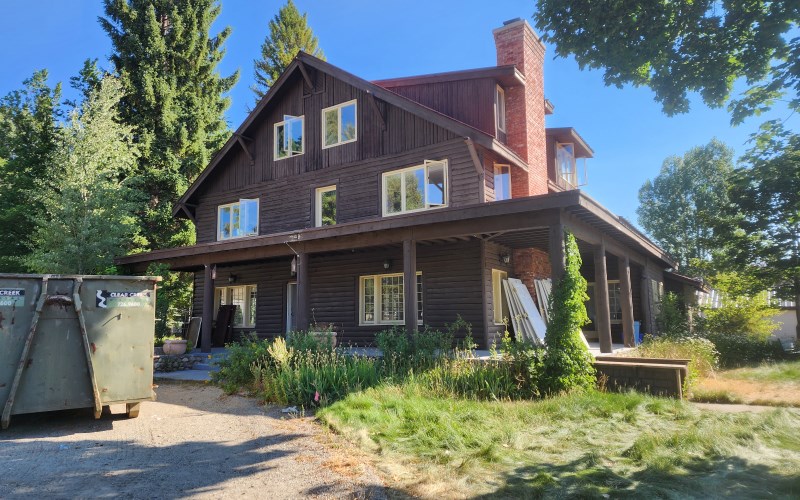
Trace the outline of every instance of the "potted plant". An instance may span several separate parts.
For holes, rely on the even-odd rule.
[[[187,349],[187,345],[188,341],[179,337],[172,336],[170,337],[165,337],[163,340],[163,344],[162,349],[165,355],[182,355],[186,353]]]

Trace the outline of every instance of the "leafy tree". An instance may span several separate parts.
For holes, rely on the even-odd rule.
[[[21,272],[30,271],[24,262],[31,249],[31,231],[41,214],[41,207],[34,202],[34,193],[39,186],[47,186],[58,170],[49,169],[55,151],[60,113],[58,106],[61,95],[61,86],[50,87],[47,83],[48,74],[46,70],[40,70],[24,81],[22,89],[13,91],[0,100],[0,155],[5,161],[0,164],[0,272]]]
[[[550,319],[545,336],[546,351],[544,356],[543,391],[550,393],[556,393],[576,388],[590,388],[595,386],[596,378],[592,355],[581,337],[581,328],[590,321],[586,311],[585,303],[589,298],[587,294],[587,283],[580,272],[582,262],[575,237],[569,233],[565,233],[565,270],[562,278],[556,285],[550,297],[549,312]]]
[[[647,180],[639,191],[640,206],[637,210],[640,223],[651,236],[678,261],[681,268],[695,274],[706,274],[707,264],[715,247],[714,236],[714,221],[728,204],[727,189],[728,180],[733,171],[733,151],[715,138],[707,145],[693,148],[682,157],[674,156],[665,160],[658,175],[653,181]]]
[[[136,243],[137,224],[134,216],[137,194],[130,186],[138,155],[132,127],[119,122],[117,107],[121,94],[121,84],[116,78],[106,77],[79,108],[72,112],[69,125],[62,128],[60,141],[49,167],[59,172],[53,180],[53,190],[43,185],[38,200],[45,209],[33,235],[34,249],[26,260],[31,269],[44,273],[101,274],[113,267],[113,259],[133,249]]]
[[[251,88],[256,95],[256,103],[266,94],[280,75],[291,62],[300,50],[325,60],[325,56],[318,46],[318,40],[307,23],[307,13],[300,14],[292,0],[288,0],[278,13],[269,23],[269,34],[265,39],[261,47],[261,58],[254,61],[255,71],[255,83]]]
[[[792,133],[776,122],[769,122],[762,127],[762,133],[757,136],[755,145],[743,158],[744,165],[734,171],[729,192],[731,202],[720,221],[719,240],[720,250],[716,256],[722,268],[736,270],[745,275],[750,294],[768,288],[774,290],[780,298],[791,300],[800,305],[800,135]],[[800,306],[796,314],[800,320]],[[800,321],[797,334],[800,339]]]
[[[113,48],[111,59],[120,75],[124,90],[120,106],[122,120],[137,129],[137,140],[142,152],[137,173],[143,190],[149,194],[149,202],[144,204],[138,214],[142,232],[152,249],[193,243],[194,238],[189,222],[172,218],[172,206],[208,163],[212,154],[220,147],[229,131],[223,115],[231,102],[225,95],[238,80],[238,72],[226,77],[220,77],[217,67],[224,54],[223,45],[231,31],[228,26],[214,36],[210,36],[211,25],[220,13],[220,6],[215,0],[104,0],[106,17],[99,22],[111,39]]]
[[[625,84],[650,87],[668,116],[689,111],[688,92],[699,92],[707,106],[718,107],[729,101],[734,82],[742,77],[751,87],[745,96],[731,104],[734,122],[741,122],[746,116],[763,111],[788,92],[793,93],[789,107],[800,109],[800,37],[788,38],[792,28],[800,22],[800,3],[793,1],[757,0],[747,1],[723,0],[657,0],[645,2],[634,0],[537,0],[536,26],[544,33],[544,39],[555,44],[557,56],[573,55],[581,68],[604,68],[604,83],[620,87]]]

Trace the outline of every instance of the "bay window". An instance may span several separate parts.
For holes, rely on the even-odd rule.
[[[444,207],[448,205],[447,178],[447,161],[432,161],[426,160],[424,164],[399,170],[384,173],[382,177],[383,215],[386,216]]]

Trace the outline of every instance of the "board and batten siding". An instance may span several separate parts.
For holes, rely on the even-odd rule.
[[[336,323],[341,342],[363,345],[373,345],[375,333],[391,327],[386,325],[359,325],[359,277],[378,274],[402,273],[402,247],[392,247],[315,255],[309,255],[309,315],[311,322]],[[481,252],[479,240],[465,242],[425,245],[419,243],[417,253],[417,267],[423,277],[423,307],[424,325],[443,330],[446,325],[455,321],[458,315],[471,324],[477,343],[483,344],[484,339],[479,333],[484,331]],[[290,271],[291,259],[277,259],[242,265],[217,267],[217,286],[228,286],[228,277],[232,274],[236,276],[236,285],[257,285],[257,307],[255,332],[261,337],[273,337],[285,333],[286,315],[286,289],[289,282],[294,280]],[[199,272],[195,274],[194,315],[202,315],[203,273]],[[390,270],[384,269],[384,262],[389,259]],[[462,339],[464,331],[458,334]]]

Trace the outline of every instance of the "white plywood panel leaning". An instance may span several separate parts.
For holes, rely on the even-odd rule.
[[[538,344],[543,343],[546,332],[546,325],[535,304],[526,286],[518,279],[510,278],[503,282],[508,284],[507,293],[512,300],[521,320],[521,325],[525,334],[526,339]]]

